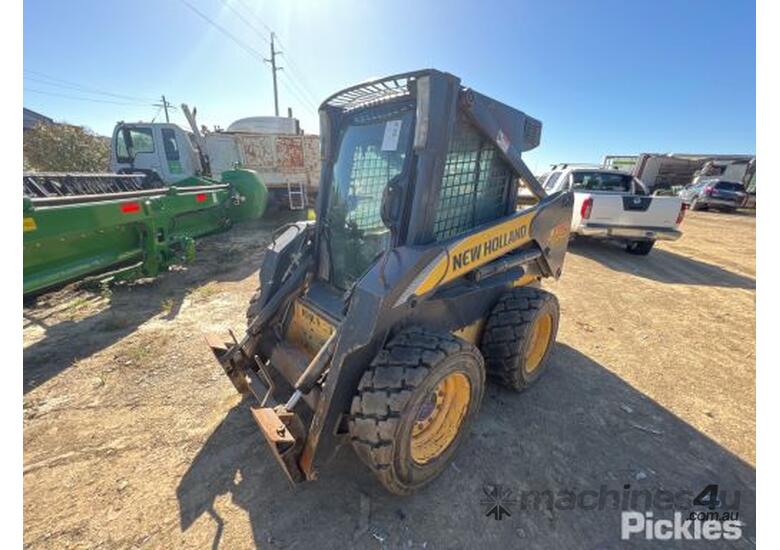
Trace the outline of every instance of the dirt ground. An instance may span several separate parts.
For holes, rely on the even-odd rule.
[[[659,244],[648,257],[633,257],[612,244],[573,243],[560,281],[544,285],[559,296],[562,309],[561,327],[549,370],[537,385],[520,395],[490,385],[472,433],[443,477],[413,497],[388,496],[349,448],[343,448],[319,481],[291,488],[273,460],[243,403],[210,355],[201,335],[208,332],[243,329],[245,307],[257,284],[257,271],[274,219],[201,240],[195,263],[150,281],[119,287],[108,295],[70,288],[41,298],[24,313],[24,542],[30,548],[335,548],[354,547],[462,548],[482,546],[542,548],[620,548],[620,510],[612,495],[640,493],[635,507],[642,509],[643,493],[663,490],[697,495],[708,484],[718,484],[725,503],[739,510],[745,536],[727,547],[753,548],[755,536],[755,217],[698,212],[688,215],[681,241]],[[531,502],[528,491],[561,493],[606,492],[597,510]],[[510,516],[499,521],[486,515],[485,487],[497,485],[511,491]],[[658,542],[632,542],[632,547],[656,547]]]

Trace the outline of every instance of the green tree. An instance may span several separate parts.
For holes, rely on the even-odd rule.
[[[24,166],[25,170],[48,171],[97,172],[105,172],[109,170],[110,140],[98,135],[83,127],[64,124],[40,124],[25,132],[23,138]]]

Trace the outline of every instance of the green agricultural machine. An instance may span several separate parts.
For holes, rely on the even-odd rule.
[[[228,229],[235,223],[262,217],[267,203],[267,189],[254,172],[249,170],[231,170],[221,173],[221,182],[204,176],[190,177],[170,186],[151,181],[143,174],[64,174],[24,173],[23,238],[24,296],[31,297],[67,283],[86,278],[103,282],[155,276],[172,265],[189,261],[195,253],[195,238]]]

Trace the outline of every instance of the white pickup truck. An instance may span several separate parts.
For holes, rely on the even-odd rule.
[[[615,240],[625,243],[626,251],[632,254],[643,255],[649,254],[656,240],[677,240],[682,234],[679,228],[684,216],[685,208],[680,198],[668,196],[649,196],[643,184],[630,174],[611,169],[580,167],[568,165],[555,165],[552,170],[541,177],[540,181],[548,193],[566,190],[574,190],[574,202],[571,229],[572,235]]]

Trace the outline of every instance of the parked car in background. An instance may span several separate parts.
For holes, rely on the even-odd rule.
[[[712,208],[728,212],[732,212],[746,203],[747,194],[742,183],[712,178],[700,180],[696,183],[681,190],[679,196],[685,204],[689,205],[691,210],[706,210]]]
[[[642,182],[628,173],[619,170],[566,165],[555,165],[551,171],[540,178],[547,192],[551,194],[563,190],[574,191],[574,203],[571,227],[571,234],[575,235],[614,240],[624,243],[628,254],[648,255],[657,240],[677,240],[682,234],[679,228],[684,215],[684,206],[678,196],[649,196]]]

